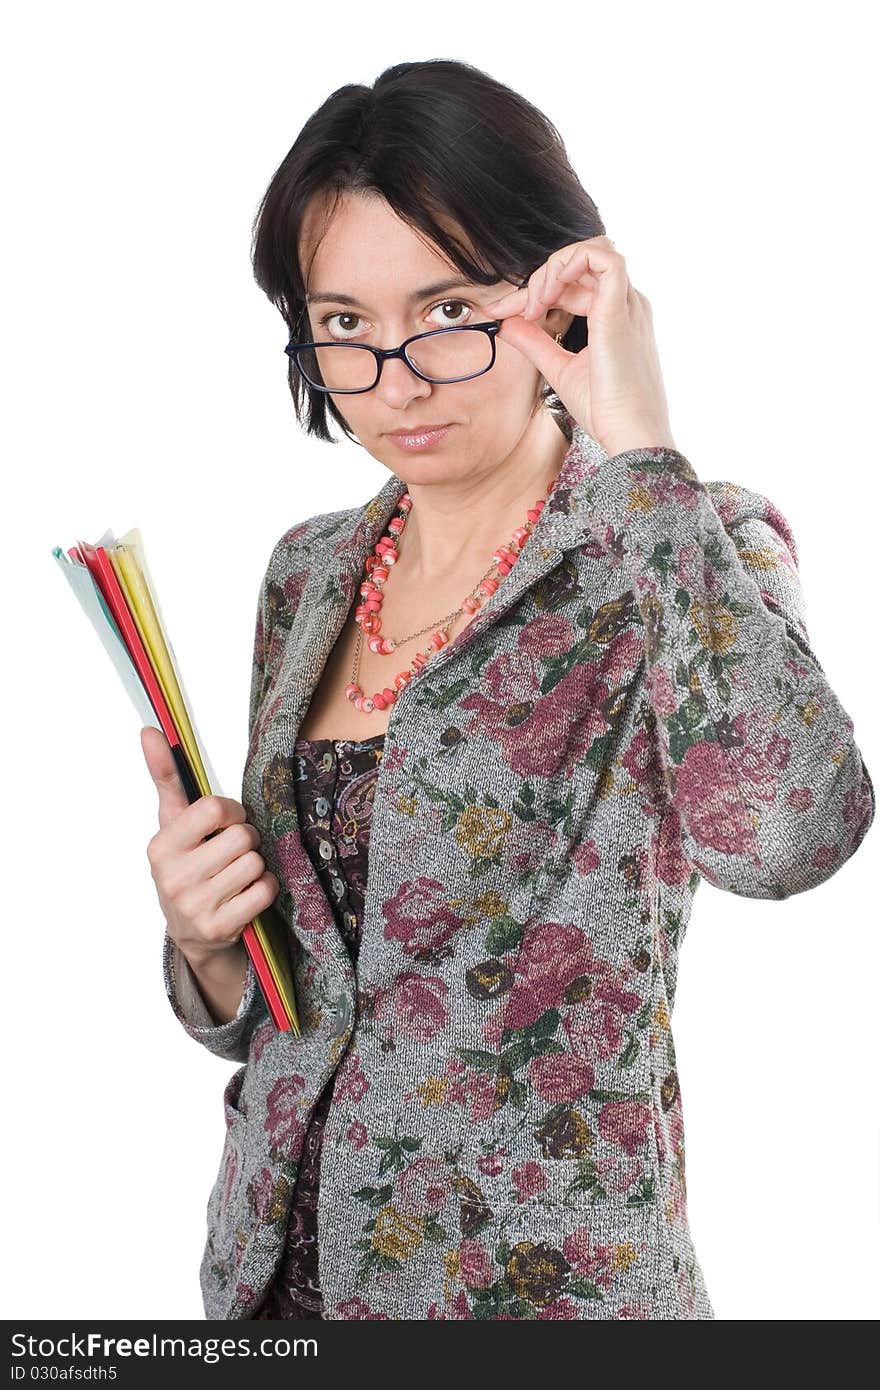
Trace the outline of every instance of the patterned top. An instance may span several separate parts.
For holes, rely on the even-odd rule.
[[[356,965],[362,927],[370,826],[376,778],[384,749],[384,733],[358,741],[346,739],[298,739],[294,745],[293,775],[301,838],[331,904],[340,931]],[[330,1104],[336,1071],[321,1094],[309,1120],[294,1189],[284,1252],[257,1318],[274,1319],[325,1318],[318,1271],[317,1216],[320,1158],[325,1118]]]

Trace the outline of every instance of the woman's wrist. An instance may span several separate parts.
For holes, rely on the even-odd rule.
[[[244,993],[248,966],[248,955],[243,942],[239,940],[232,945],[210,952],[182,952],[193,974],[206,1005],[218,1025],[228,1022],[236,1016]]]

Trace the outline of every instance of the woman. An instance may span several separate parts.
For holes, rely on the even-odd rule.
[[[210,1200],[201,1285],[209,1318],[714,1318],[687,1220],[682,1101],[670,1024],[680,945],[700,878],[747,897],[785,897],[827,880],[857,848],[874,817],[874,792],[847,717],[808,643],[791,529],[767,497],[731,482],[703,483],[673,441],[648,301],[636,288],[549,122],[523,99],[465,63],[397,64],[371,87],[342,87],[312,116],[272,180],[259,211],[254,250],[255,277],[286,319],[294,406],[307,431],[329,441],[328,416],[391,472],[367,506],[324,512],[287,530],[274,548],[260,592],[242,803],[215,796],[188,806],[159,731],[142,737],[160,796],[160,827],[149,856],[167,923],[163,967],[169,999],[186,1032],[220,1057],[242,1063],[225,1088],[226,1143]],[[287,921],[302,1034],[279,1032],[270,1020],[239,933],[272,902]]]

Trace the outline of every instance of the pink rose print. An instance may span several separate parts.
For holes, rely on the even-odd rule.
[[[695,544],[687,544],[681,547],[676,558],[676,571],[681,586],[691,593],[699,593],[703,591],[713,596],[719,595],[720,579],[714,568],[706,564],[706,557],[703,548]]]
[[[305,849],[298,831],[291,831],[280,836],[275,843],[275,851],[283,882],[294,892],[300,923],[305,930],[314,934],[317,939],[312,947],[318,960],[326,959],[327,948],[321,937],[335,928],[334,918],[322,884],[315,876],[311,866],[306,867]]]
[[[374,1312],[368,1303],[356,1296],[338,1302],[335,1310],[341,1320],[389,1320],[389,1315],[383,1312]]]
[[[305,1078],[297,1074],[286,1077],[281,1077],[274,1084],[267,1099],[267,1115],[264,1125],[269,1137],[268,1144],[273,1157],[282,1156],[293,1159],[297,1157],[301,1149],[308,1117],[298,1103],[306,1085]]]
[[[632,966],[608,967],[596,979],[589,997],[571,1007],[562,1022],[573,1052],[582,1059],[603,1060],[617,1055],[622,1047],[626,1019],[637,1011],[642,1003],[641,994],[625,987],[626,974],[632,971]]]
[[[558,840],[557,832],[545,821],[540,819],[524,822],[516,819],[510,829],[505,840],[504,849],[507,863],[513,872],[524,873],[534,870],[543,864],[551,853]]]
[[[350,1125],[346,1133],[346,1137],[355,1150],[360,1150],[368,1143],[369,1137],[367,1129],[361,1121],[357,1120]]]
[[[641,796],[641,805],[647,815],[654,816],[660,811],[667,799],[660,757],[655,740],[645,729],[639,729],[620,759],[620,764],[629,774]]]
[[[449,1022],[446,1001],[449,991],[449,985],[438,977],[426,976],[413,972],[405,972],[398,975],[389,988],[379,995],[375,1007],[376,1021],[390,1023],[398,1037],[417,1042],[427,1042],[443,1031]]]
[[[650,696],[652,706],[658,716],[664,718],[674,714],[678,707],[679,702],[677,693],[668,673],[665,668],[655,664],[646,674],[646,682]]]
[[[538,1099],[551,1104],[576,1101],[588,1095],[594,1084],[594,1068],[582,1058],[570,1052],[551,1053],[538,1056],[529,1064],[528,1075]]]
[[[652,1112],[649,1104],[636,1101],[611,1101],[602,1107],[598,1120],[598,1130],[603,1138],[620,1146],[630,1157],[647,1142],[648,1128],[652,1121]]]
[[[594,839],[590,838],[577,845],[571,853],[571,860],[575,867],[582,877],[586,877],[598,868],[601,861],[601,857]]]
[[[249,1206],[259,1224],[268,1224],[268,1215],[274,1199],[275,1182],[271,1169],[264,1167],[251,1178],[247,1187],[247,1197]]]
[[[479,1155],[476,1161],[477,1170],[485,1176],[496,1177],[504,1170],[506,1160],[502,1152]]]
[[[499,742],[506,762],[519,776],[546,776],[570,771],[585,758],[595,740],[609,728],[612,695],[624,685],[640,659],[642,644],[634,632],[624,631],[611,642],[599,662],[576,663],[549,693],[541,695],[540,686],[543,668],[521,644],[515,653],[504,653],[488,664],[483,677],[490,696],[478,691],[460,700],[458,708],[474,710],[474,717],[466,726],[466,732],[487,736]],[[509,714],[511,706],[530,708],[525,717],[511,724]]]
[[[459,1243],[460,1273],[463,1281],[469,1288],[487,1288],[493,1283],[494,1277],[493,1263],[486,1248],[477,1241],[465,1239]]]
[[[252,1062],[258,1062],[268,1042],[278,1034],[274,1022],[270,1019],[254,1032],[251,1043],[251,1058]]]
[[[349,1050],[337,1070],[333,1088],[334,1102],[348,1102],[355,1105],[362,1101],[371,1086],[362,1068],[359,1053]]]
[[[516,980],[502,1007],[503,1027],[510,1029],[521,1029],[536,1021],[549,1008],[562,1006],[565,989],[575,980],[585,975],[601,973],[608,968],[606,962],[594,958],[592,944],[583,930],[573,924],[550,923],[533,923],[525,930],[515,966]]]
[[[833,845],[825,845],[818,848],[811,858],[811,863],[818,868],[824,868],[834,863],[839,856],[839,850],[837,846]]]
[[[551,1303],[539,1309],[534,1320],[578,1320],[579,1316],[576,1305],[570,1298],[562,1296],[557,1298]]]
[[[398,940],[406,954],[424,957],[446,945],[463,926],[463,919],[449,907],[445,886],[435,879],[421,877],[416,881],[403,884],[395,897],[382,904],[385,921],[384,935],[387,940]]]
[[[561,655],[570,649],[576,639],[576,634],[567,619],[554,614],[542,614],[527,624],[520,633],[519,646],[522,651],[536,657]]]
[[[601,1243],[594,1240],[588,1226],[584,1225],[578,1228],[565,1238],[562,1245],[562,1251],[567,1261],[577,1273],[587,1278],[599,1288],[607,1289],[612,1281],[612,1262],[614,1254],[614,1243]]]
[[[546,1188],[548,1183],[547,1176],[540,1165],[532,1159],[516,1166],[510,1175],[517,1190],[518,1201],[522,1201],[528,1197],[536,1195]]]
[[[439,1305],[435,1302],[430,1304],[427,1315],[427,1320],[473,1320],[473,1315],[470,1308],[465,1290],[460,1290],[453,1300],[447,1306],[448,1312],[441,1311]]]
[[[644,1165],[638,1157],[622,1158],[606,1156],[597,1160],[596,1166],[599,1182],[606,1193],[623,1193],[635,1187],[644,1171]]]
[[[451,1174],[442,1160],[437,1156],[426,1155],[417,1159],[395,1178],[393,1189],[393,1202],[399,1211],[414,1214],[423,1214],[431,1211],[436,1212],[442,1209],[448,1198],[452,1188]]]
[[[283,586],[285,599],[290,612],[294,613],[298,608],[307,577],[307,570],[293,572],[286,578]]]
[[[690,747],[680,765],[676,766],[674,802],[691,829],[697,843],[728,854],[755,853],[757,848],[755,831],[748,817],[747,808],[731,777],[724,752],[717,743],[701,742]]]

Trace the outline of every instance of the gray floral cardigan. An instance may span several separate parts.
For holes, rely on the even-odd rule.
[[[260,592],[242,799],[281,887],[275,906],[287,922],[303,1035],[275,1031],[250,966],[239,1016],[214,1025],[186,962],[165,933],[163,967],[167,995],[186,1033],[221,1058],[241,1064],[224,1087],[225,1143],[209,1203],[200,1281],[207,1318],[253,1317],[281,1254],[297,1159],[310,1110],[331,1074],[337,1073],[322,1151],[319,1215],[320,1274],[329,1319],[714,1319],[688,1225],[682,1099],[671,1026],[679,952],[700,878],[744,897],[781,898],[813,888],[835,874],[860,844],[874,818],[874,792],[848,717],[808,643],[793,534],[767,497],[731,482],[701,482],[681,452],[656,446],[610,456],[567,414],[572,439],[558,482],[518,562],[469,624],[405,687],[391,712],[372,816],[369,874],[357,975],[297,830],[290,751],[322,670],[359,589],[365,558],[395,512],[406,483],[393,474],[368,505],[316,516],[288,530],[275,545]]]

